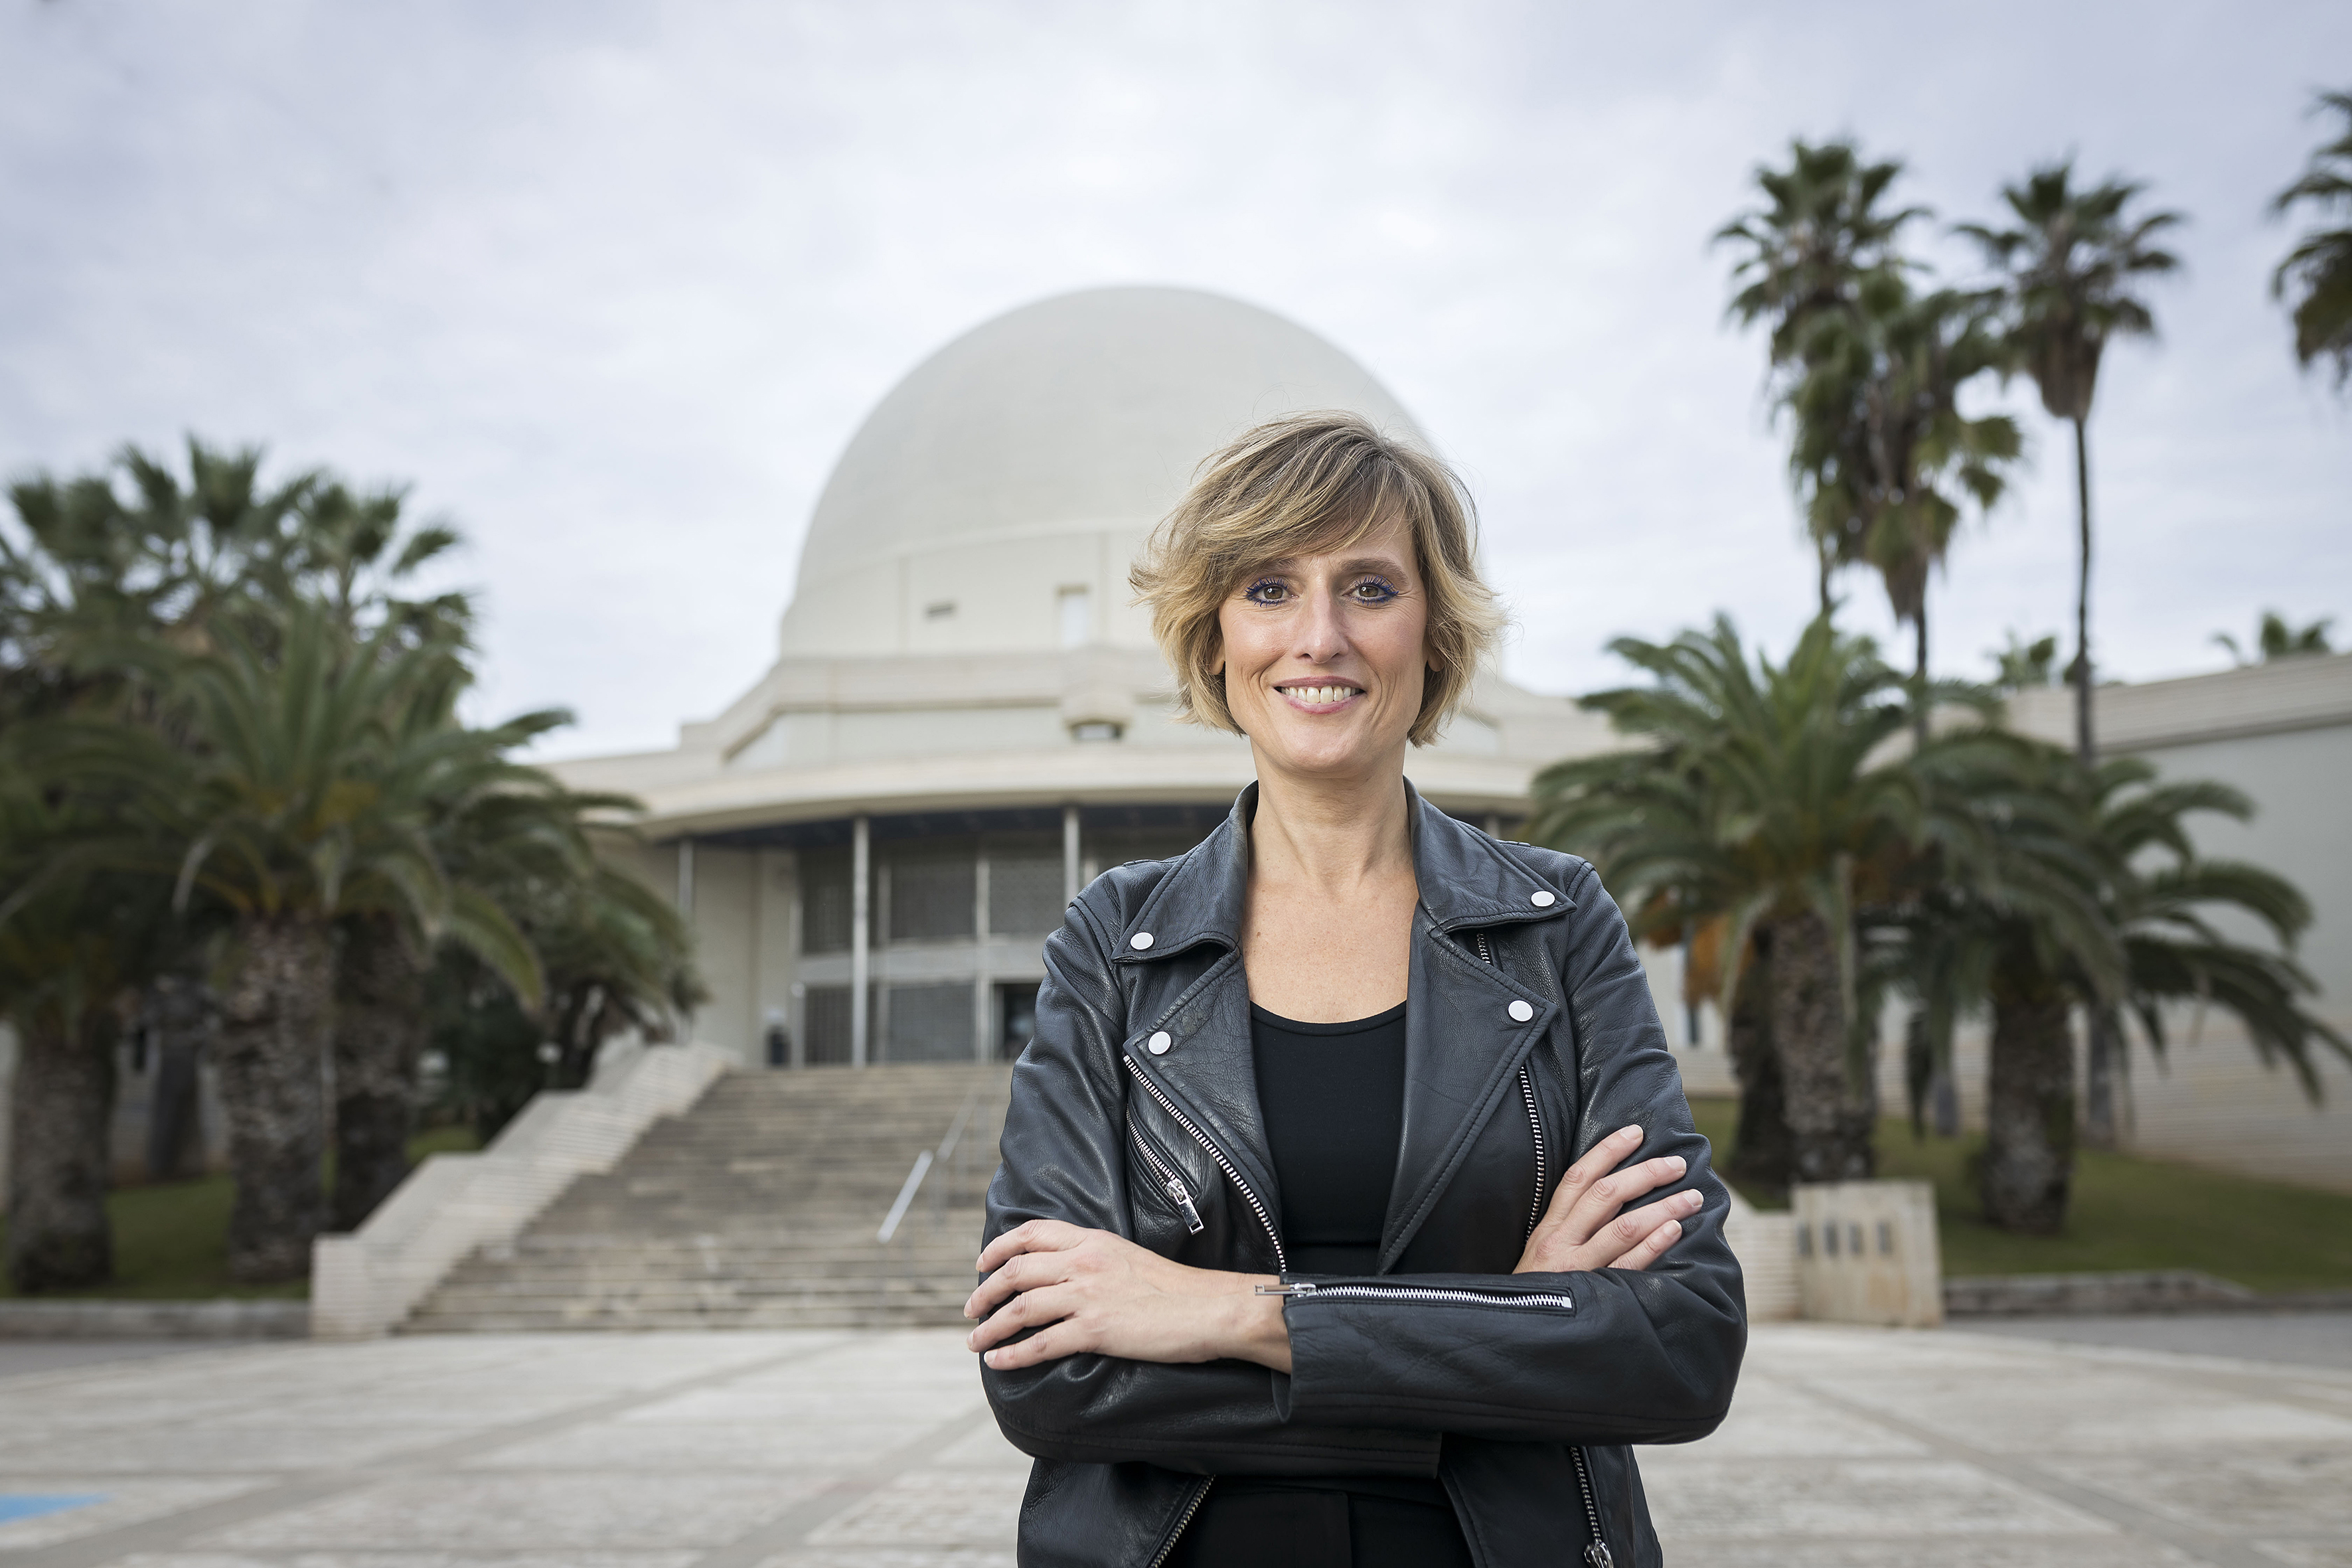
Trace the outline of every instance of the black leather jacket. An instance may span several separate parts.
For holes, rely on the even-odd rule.
[[[1087,1353],[982,1377],[1003,1435],[1036,1461],[1022,1509],[1019,1561],[1027,1568],[1161,1563],[1219,1474],[1377,1474],[1441,1478],[1480,1566],[1661,1563],[1630,1444],[1687,1441],[1712,1432],[1727,1410],[1746,1340],[1741,1274],[1721,1232],[1728,1201],[1693,1122],[1623,920],[1587,863],[1541,847],[1497,842],[1409,795],[1420,896],[1410,963],[1405,1128],[1375,1277],[1319,1279],[1284,1307],[1295,1367],[1287,1375],[1238,1361],[1163,1365]],[[1285,1266],[1278,1195],[1255,1096],[1246,984],[1239,956],[1255,786],[1201,846],[1174,860],[1124,865],[1093,882],[1047,943],[1034,1037],[1019,1061],[986,1216],[990,1238],[1034,1216],[1110,1230],[1189,1266],[1296,1277]],[[1665,1258],[1647,1272],[1510,1274],[1560,1172],[1611,1131],[1636,1123],[1648,1134],[1637,1158],[1681,1153],[1690,1186],[1706,1200]],[[1596,1519],[1608,1554],[1589,1552]]]

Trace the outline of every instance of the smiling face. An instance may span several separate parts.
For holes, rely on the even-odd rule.
[[[1427,671],[1427,606],[1410,531],[1398,519],[1344,547],[1273,563],[1244,575],[1218,612],[1223,690],[1234,719],[1251,742],[1260,772],[1338,780],[1401,770],[1407,738],[1421,710]]]

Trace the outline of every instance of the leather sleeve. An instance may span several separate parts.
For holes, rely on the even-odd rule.
[[[1707,1142],[1696,1132],[1643,973],[1619,910],[1586,867],[1573,889],[1559,976],[1570,1016],[1580,1094],[1570,1163],[1616,1129],[1638,1123],[1648,1134],[1636,1159],[1679,1153],[1689,1163],[1685,1180],[1643,1200],[1694,1187],[1706,1199],[1669,1253],[1647,1272],[1393,1277],[1318,1284],[1450,1286],[1474,1291],[1558,1290],[1571,1298],[1573,1310],[1318,1295],[1290,1300],[1285,1310],[1293,1349],[1292,1406],[1299,1420],[1405,1426],[1490,1438],[1584,1443],[1691,1441],[1713,1431],[1727,1412],[1746,1340],[1741,1273],[1722,1233],[1729,1195],[1711,1168]]]
[[[981,1365],[982,1381],[1003,1434],[1016,1447],[1035,1458],[1097,1463],[1140,1461],[1195,1473],[1435,1475],[1439,1447],[1435,1432],[1366,1429],[1349,1419],[1293,1421],[1287,1406],[1288,1377],[1238,1360],[1168,1365],[1082,1352],[1026,1369],[1001,1372]],[[1001,1141],[1002,1163],[988,1194],[986,1234],[989,1240],[1031,1218],[1050,1218],[1131,1237],[1124,1160],[1125,1089],[1116,1060],[1124,1016],[1098,927],[1082,901],[1046,944],[1034,1038],[1014,1069],[1010,1107]]]

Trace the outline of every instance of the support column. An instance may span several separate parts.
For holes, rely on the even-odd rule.
[[[1063,853],[1066,902],[1075,900],[1081,890],[1080,827],[1079,807],[1075,805],[1065,805],[1063,818]]]
[[[690,837],[681,837],[677,844],[677,884],[676,906],[691,944],[695,932],[694,905],[695,896],[695,841]],[[687,1008],[681,1019],[681,1042],[691,1042],[695,1037],[695,1022],[692,1008]]]
[[[853,847],[851,957],[851,1064],[859,1068],[869,1064],[869,978],[870,836],[868,817],[861,814],[854,819]]]

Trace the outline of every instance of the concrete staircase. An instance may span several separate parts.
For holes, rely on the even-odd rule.
[[[478,1253],[460,1265],[400,1328],[403,1332],[591,1329],[898,1327],[954,1324],[973,1284],[985,1187],[994,1170],[1011,1072],[1007,1066],[912,1065],[725,1073],[686,1114],[657,1122],[610,1173],[582,1177],[509,1247]],[[932,1168],[889,1245],[876,1237],[919,1151],[937,1148],[968,1101],[972,1110],[954,1152]]]

